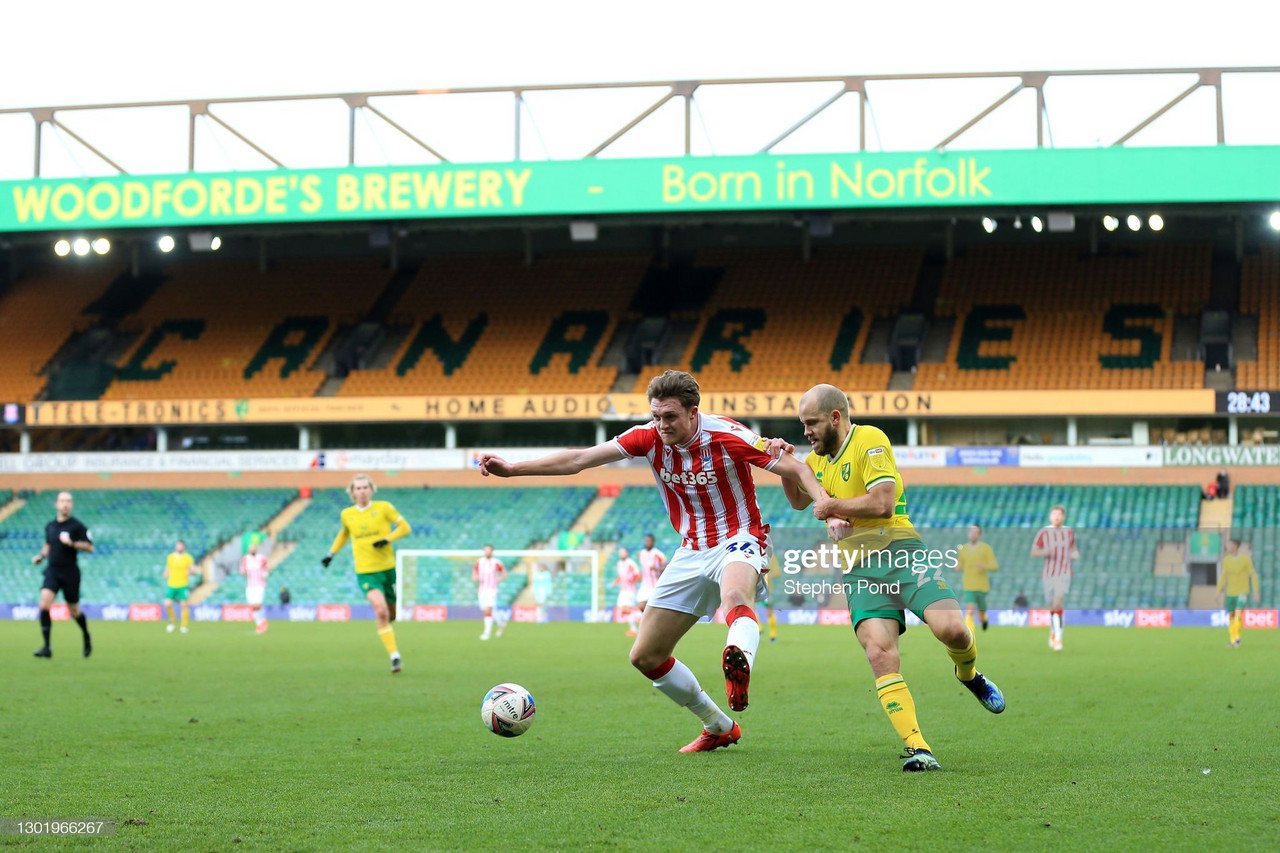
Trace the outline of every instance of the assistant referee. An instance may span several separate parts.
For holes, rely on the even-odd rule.
[[[83,654],[87,659],[93,651],[86,618],[79,608],[80,572],[77,560],[79,552],[93,553],[94,548],[90,532],[84,524],[72,516],[73,500],[71,493],[63,491],[58,494],[56,500],[56,518],[47,524],[45,530],[46,541],[40,553],[31,559],[36,566],[48,559],[40,595],[40,622],[44,645],[33,653],[36,657],[51,658],[50,636],[52,623],[50,609],[60,590],[72,617],[81,628],[83,635]]]

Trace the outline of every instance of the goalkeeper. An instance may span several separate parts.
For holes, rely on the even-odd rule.
[[[373,501],[376,486],[368,475],[357,474],[346,489],[354,504],[341,512],[341,527],[328,553],[320,562],[327,568],[338,551],[351,539],[357,583],[373,608],[379,637],[390,656],[392,674],[401,672],[402,664],[391,622],[396,616],[396,558],[391,543],[411,533],[411,526],[388,501]]]

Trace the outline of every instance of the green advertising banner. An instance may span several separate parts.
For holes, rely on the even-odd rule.
[[[1067,149],[949,152],[583,160],[217,173],[0,182],[0,232],[104,228],[353,220],[603,214],[742,210],[1275,201],[1280,198],[1280,147],[1212,147]]]

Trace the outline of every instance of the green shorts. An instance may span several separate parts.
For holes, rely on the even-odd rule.
[[[176,587],[167,587],[165,598],[169,600],[184,601],[188,600],[189,591],[186,586]]]
[[[358,586],[366,594],[373,590],[380,590],[388,604],[396,604],[396,572],[394,568],[382,571],[365,573],[357,573],[356,577]]]
[[[1247,594],[1236,596],[1227,595],[1225,599],[1226,608],[1228,612],[1235,612],[1247,609],[1248,605],[1249,595]]]
[[[868,618],[890,618],[899,622],[899,634],[906,631],[905,611],[910,610],[923,620],[925,608],[940,601],[959,602],[944,578],[941,560],[935,558],[936,568],[925,562],[926,548],[919,538],[892,541],[880,551],[872,552],[862,566],[854,569],[843,576],[853,627]]]
[[[987,592],[983,591],[975,591],[965,590],[963,594],[964,602],[973,602],[979,612],[987,612]]]

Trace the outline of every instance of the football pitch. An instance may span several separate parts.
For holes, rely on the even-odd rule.
[[[477,623],[403,624],[397,630],[406,670],[392,677],[371,623],[276,623],[261,637],[248,624],[196,623],[188,635],[167,634],[159,623],[95,623],[95,656],[81,659],[79,631],[67,622],[55,624],[52,661],[29,657],[40,638],[36,623],[0,622],[0,818],[116,820],[116,837],[94,841],[5,836],[4,844],[35,849],[94,846],[133,850],[536,849],[942,849],[1274,849],[1280,834],[1276,768],[1280,763],[1280,632],[1246,631],[1243,648],[1228,649],[1225,630],[1066,629],[1066,651],[1051,653],[1043,630],[1006,628],[979,633],[979,667],[1004,689],[1009,710],[993,717],[954,681],[949,660],[923,628],[903,638],[903,670],[918,706],[922,729],[944,768],[937,774],[903,774],[897,759],[901,744],[876,700],[869,671],[849,627],[787,627],[776,645],[762,644],[739,745],[705,754],[677,754],[699,731],[696,718],[671,704],[627,664],[628,641],[619,625],[510,625],[504,637],[482,644]],[[532,731],[516,739],[498,738],[481,727],[478,705],[487,689],[502,680],[522,683],[538,702]],[[724,627],[698,625],[678,650],[723,708],[718,662]]]

